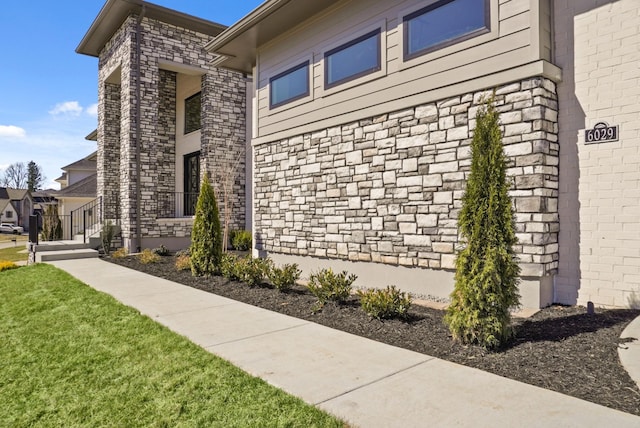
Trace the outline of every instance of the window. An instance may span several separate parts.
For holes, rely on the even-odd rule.
[[[6,218],[9,219],[13,218],[13,212],[8,210],[6,212]]]
[[[441,0],[404,17],[404,59],[408,60],[439,48],[470,38],[488,31],[489,27],[489,11],[488,0]]]
[[[325,65],[325,88],[330,88],[340,84],[377,71],[381,70],[381,30],[377,29],[354,40],[329,51],[325,55],[324,59]]]
[[[201,93],[199,92],[185,100],[185,126],[184,133],[187,134],[195,131],[201,129]]]
[[[282,105],[305,97],[310,94],[309,85],[309,69],[310,61],[305,62],[288,70],[275,76],[270,79],[270,107],[274,108]]]

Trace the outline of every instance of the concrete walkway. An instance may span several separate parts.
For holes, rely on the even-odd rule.
[[[387,345],[211,294],[96,259],[51,262],[99,291],[105,292],[217,355],[278,387],[347,421],[357,427],[493,427],[498,426],[521,427],[583,427],[587,426],[640,427],[640,417],[621,412],[557,393],[421,354]]]

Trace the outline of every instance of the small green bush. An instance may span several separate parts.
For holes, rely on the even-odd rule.
[[[175,253],[176,257],[185,256],[190,256],[190,250],[188,247],[187,249],[183,249],[179,250]]]
[[[406,318],[411,302],[411,297],[406,293],[399,290],[394,286],[389,286],[385,289],[376,289],[358,290],[357,293],[360,298],[360,303],[363,310],[371,316],[378,319],[401,318]]]
[[[349,275],[347,271],[343,271],[337,275],[330,269],[323,269],[315,273],[311,274],[309,279],[308,288],[313,295],[318,298],[318,308],[322,307],[326,302],[331,300],[339,302],[344,302],[350,295],[353,284],[358,277],[353,274]]]
[[[150,249],[146,249],[141,252],[141,253],[137,255],[138,260],[143,264],[147,264],[156,263],[160,261],[160,256],[156,254]]]
[[[128,256],[128,251],[126,247],[122,247],[118,249],[111,253],[111,257],[116,258],[116,259],[123,258]]]
[[[229,253],[224,253],[222,256],[220,266],[220,272],[222,276],[230,280],[235,281],[241,280],[241,276],[238,272],[241,263],[245,262],[237,256],[233,254]]]
[[[176,258],[175,266],[178,271],[182,271],[189,270],[191,269],[191,265],[190,256],[186,255],[181,255]]]
[[[275,288],[281,291],[286,291],[292,288],[296,281],[300,278],[301,272],[297,264],[286,264],[281,267],[273,267],[269,273],[269,279]]]
[[[170,251],[163,245],[159,245],[161,246],[153,249],[152,248],[152,252],[157,255],[160,256],[168,256],[170,255]]]
[[[236,250],[241,251],[246,251],[250,249],[252,245],[252,235],[250,231],[244,230],[237,230],[232,233],[231,238],[232,247]]]
[[[244,258],[240,264],[239,274],[241,275],[241,280],[248,284],[250,286],[257,286],[262,284],[267,277],[272,267],[272,261],[267,258]]]

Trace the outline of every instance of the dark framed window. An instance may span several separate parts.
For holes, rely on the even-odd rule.
[[[10,219],[13,218],[13,212],[8,210],[6,212],[6,218]]]
[[[201,129],[201,92],[189,97],[185,101],[184,133],[187,134],[195,131]]]
[[[404,26],[404,59],[408,60],[423,55],[427,53],[479,35],[489,31],[490,21],[489,0],[441,0],[408,15],[403,18]]]
[[[184,155],[184,193],[183,198],[184,216],[191,216],[195,215],[195,210],[200,189],[200,151]]]
[[[325,53],[324,57],[325,71],[325,88],[327,89],[374,72],[381,70],[381,29],[377,29]]]
[[[306,61],[275,76],[270,79],[270,108],[274,108],[285,104],[305,97],[310,94],[309,79],[309,74],[310,62]]]

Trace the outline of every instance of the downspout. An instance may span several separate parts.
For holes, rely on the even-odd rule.
[[[142,239],[141,232],[141,207],[142,203],[141,196],[141,168],[140,161],[141,157],[140,153],[141,137],[141,125],[140,121],[141,115],[141,36],[142,32],[141,23],[144,17],[146,10],[146,5],[143,4],[136,23],[136,65],[135,69],[136,89],[136,108],[135,112],[136,126],[136,148],[135,152],[136,174],[136,252],[140,252]]]

